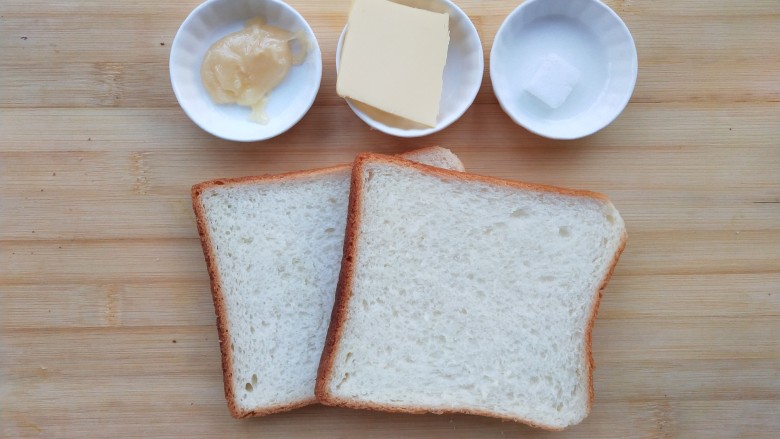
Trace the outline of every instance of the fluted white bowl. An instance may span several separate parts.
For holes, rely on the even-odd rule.
[[[225,139],[244,142],[264,140],[279,135],[294,126],[309,111],[319,89],[322,73],[322,57],[317,40],[311,28],[302,16],[292,7],[280,0],[208,0],[194,9],[183,22],[172,43],[169,67],[172,87],[180,106],[193,122],[209,133]],[[206,52],[214,43],[228,34],[241,30],[246,21],[256,17],[262,17],[270,24],[292,32],[303,31],[308,41],[308,53],[303,63],[292,67],[284,81],[269,94],[266,109],[269,120],[266,125],[249,120],[250,109],[244,106],[214,103],[203,85],[200,74],[201,65]]]
[[[554,139],[575,139],[595,133],[608,125],[624,110],[630,99],[636,82],[638,66],[636,49],[630,31],[616,13],[599,0],[527,0],[509,14],[497,32],[490,55],[490,75],[494,91],[502,108],[516,123],[537,134]],[[552,109],[524,89],[548,53],[556,53],[581,72],[579,82],[563,104],[559,108]]]

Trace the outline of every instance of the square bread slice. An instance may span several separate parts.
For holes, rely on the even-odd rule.
[[[323,169],[289,173],[281,175],[212,180],[192,187],[193,208],[210,278],[222,356],[225,394],[230,412],[236,418],[263,415],[288,410],[315,402],[314,389],[316,375],[334,299],[342,255],[351,171],[351,164]],[[446,148],[430,147],[406,153],[406,158],[457,170],[464,170],[461,161]]]
[[[393,157],[369,154],[360,156],[354,164],[343,261],[335,305],[317,380],[316,397],[325,405],[414,413],[467,413],[507,419],[549,429],[561,429],[585,419],[593,399],[591,333],[600,297],[626,242],[626,231],[619,213],[605,196],[595,193],[528,184],[437,169]]]

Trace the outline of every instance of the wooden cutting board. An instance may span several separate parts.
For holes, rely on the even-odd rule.
[[[197,128],[179,109],[168,80],[168,50],[178,26],[198,1],[4,0],[0,8],[0,437],[67,437],[392,438],[558,437],[563,438],[780,437],[780,4],[776,0],[606,1],[632,29],[639,53],[639,78],[631,104],[611,126],[589,138],[566,142],[542,139],[513,124],[497,105],[487,72],[475,104],[459,121],[441,133],[422,139],[397,139],[368,129],[335,93],[334,53],[349,1],[290,1],[314,27],[325,61],[321,90],[310,113],[288,133],[263,143],[241,144],[218,140]],[[392,154],[431,143],[451,147],[475,173],[600,191],[609,195],[627,220],[629,244],[604,295],[594,335],[596,400],[591,415],[581,424],[557,434],[511,423],[471,416],[398,415],[315,407],[243,422],[230,419],[223,396],[219,351],[207,275],[190,208],[189,186],[205,179],[297,170],[346,162],[363,149]],[[499,24],[520,1],[458,1],[476,24],[487,56]]]

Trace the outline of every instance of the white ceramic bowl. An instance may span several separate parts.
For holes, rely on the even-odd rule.
[[[490,57],[490,75],[494,90],[502,108],[515,122],[533,132],[546,137],[558,139],[575,139],[594,133],[611,123],[623,110],[631,97],[637,77],[637,52],[630,32],[619,16],[606,5],[598,0],[527,0],[513,11],[502,24],[495,38]],[[555,53],[581,72],[580,79],[565,102],[554,110],[524,89],[548,53]]]
[[[194,9],[181,25],[172,43],[169,68],[173,90],[181,107],[192,121],[209,133],[225,139],[245,142],[264,140],[278,135],[286,131],[298,122],[310,108],[319,89],[322,73],[322,59],[320,49],[314,33],[303,17],[294,9],[280,0],[209,0]],[[263,16],[267,23],[293,32],[303,30],[309,43],[308,52],[304,63],[292,67],[284,81],[270,93],[266,108],[269,121],[266,125],[249,120],[250,108],[237,105],[214,104],[203,85],[200,74],[201,63],[209,47],[227,34],[241,30],[248,19]]]
[[[465,13],[450,0],[393,0],[397,3],[441,13],[447,12],[449,16],[450,41],[443,76],[443,86],[436,126],[431,128],[418,126],[403,119],[390,116],[360,103],[347,99],[347,102],[356,115],[371,127],[388,134],[400,137],[420,137],[440,131],[450,125],[465,113],[474,100],[481,85],[484,67],[483,53],[480,38],[474,25]],[[336,54],[336,67],[338,72],[343,42],[347,29],[345,25],[338,42]],[[382,121],[377,120],[381,113]]]

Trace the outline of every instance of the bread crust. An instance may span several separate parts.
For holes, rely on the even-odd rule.
[[[491,177],[457,172],[408,161],[397,157],[368,153],[357,156],[353,167],[350,190],[350,195],[342,264],[334,306],[326,341],[318,371],[315,394],[319,402],[325,405],[360,409],[377,410],[389,412],[416,414],[430,413],[439,414],[463,414],[478,415],[512,421],[547,430],[559,431],[565,428],[537,423],[527,419],[509,416],[494,412],[467,408],[457,409],[439,409],[414,406],[396,406],[352,401],[334,396],[328,390],[328,382],[332,380],[334,364],[347,317],[349,301],[351,297],[362,207],[363,171],[367,162],[384,162],[414,168],[446,178],[487,183],[494,185],[580,197],[593,198],[612,205],[606,195],[590,191],[568,189],[545,185],[518,182]],[[624,228],[620,243],[609,268],[599,286],[594,292],[595,298],[585,332],[585,359],[588,388],[588,397],[586,416],[590,411],[594,397],[593,382],[592,333],[601,297],[623,251],[627,241],[627,234]]]
[[[332,375],[333,364],[346,317],[347,306],[351,293],[354,270],[354,260],[360,215],[362,208],[362,170],[365,160],[361,160],[362,154],[354,162],[351,176],[345,235],[342,256],[342,263],[337,285],[336,293],[324,347],[322,352],[315,385],[315,396],[319,402],[329,405],[331,395],[327,392],[327,383]]]
[[[544,192],[555,193],[568,196],[573,196],[591,198],[609,202],[609,198],[605,195],[594,191],[582,190],[565,188],[549,185],[522,182],[475,174],[454,171],[407,160],[399,156],[395,156],[372,153],[362,153],[357,156],[353,168],[353,174],[359,162],[372,161],[390,163],[420,170],[439,176],[458,180],[480,182],[499,186]],[[362,167],[364,163],[360,163]]]
[[[624,227],[621,239],[610,266],[600,284],[597,290],[595,299],[590,313],[590,317],[585,332],[585,362],[587,370],[588,382],[588,402],[586,414],[590,412],[594,399],[593,371],[595,370],[595,365],[592,354],[592,333],[603,292],[612,276],[621,255],[624,250],[627,243],[627,233]]]
[[[210,285],[215,311],[220,346],[223,377],[224,391],[230,413],[235,418],[239,419],[282,412],[312,404],[317,402],[317,398],[312,398],[268,407],[262,410],[241,410],[235,403],[235,390],[233,386],[233,364],[230,334],[228,328],[228,319],[225,301],[221,286],[221,278],[213,249],[213,244],[207,229],[204,209],[201,199],[203,193],[208,190],[219,187],[225,188],[259,183],[270,184],[286,180],[290,180],[310,178],[341,172],[349,172],[352,167],[351,163],[318,169],[288,172],[280,174],[209,180],[193,185],[191,189],[192,203],[199,235],[210,280]],[[439,146],[430,146],[405,153],[401,156],[415,157],[449,151]],[[452,153],[452,158],[457,161],[461,170],[463,163]]]

